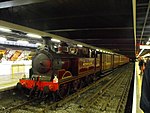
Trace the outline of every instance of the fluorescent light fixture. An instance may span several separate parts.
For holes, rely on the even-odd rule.
[[[112,52],[109,53],[114,54]]]
[[[36,43],[37,46],[41,46],[43,44],[39,43]]]
[[[147,43],[146,41],[146,45],[149,45],[150,44],[149,40]]]
[[[102,52],[102,50],[99,51]]]
[[[3,37],[0,37],[0,41],[7,41],[7,39]]]
[[[140,49],[150,49],[150,46],[148,45],[140,45]]]
[[[34,38],[43,38],[41,36],[36,34],[28,33],[29,34],[25,34],[28,36]]]
[[[150,53],[149,53],[147,54],[146,54],[143,56],[141,57],[149,57],[150,55]]]
[[[11,30],[9,29],[0,27],[0,31],[7,32],[11,32]]]
[[[59,42],[57,43],[61,42],[61,41],[57,39],[53,39],[52,37],[51,41],[54,42]]]
[[[22,44],[29,44],[29,42],[27,41],[22,40],[18,40],[17,43]]]
[[[96,49],[96,51],[99,51],[99,49]]]
[[[27,41],[21,42],[23,43],[18,43],[18,41],[11,41],[5,40],[7,41],[0,41],[0,44],[9,45],[16,46],[20,46],[29,47],[36,48],[38,46],[36,44],[28,43]],[[20,42],[20,41],[19,40],[19,42]]]
[[[83,47],[83,45],[77,44],[78,47]]]
[[[137,57],[139,57],[142,53],[144,50],[143,48],[139,53]]]

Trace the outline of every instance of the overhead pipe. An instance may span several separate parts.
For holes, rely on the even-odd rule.
[[[136,58],[136,45],[137,41],[136,36],[136,0],[132,0],[132,4],[133,12],[133,20],[134,34],[134,44],[135,56]]]
[[[90,31],[94,30],[92,31],[97,30],[127,30],[125,29],[129,30],[127,29],[133,29],[132,25],[131,27],[114,27],[100,28],[86,28],[72,29],[65,29],[51,30],[45,30],[45,32],[65,32],[78,31],[87,31],[92,30]]]

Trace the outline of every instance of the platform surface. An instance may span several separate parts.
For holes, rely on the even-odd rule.
[[[15,87],[19,80],[18,78],[13,78],[13,79],[8,75],[1,75],[0,78],[0,92],[3,91],[11,89]]]
[[[143,112],[140,108],[140,102],[141,92],[142,78],[143,75],[140,75],[140,70],[138,64],[140,62],[135,62],[135,72],[136,70],[135,75],[135,80],[136,80],[134,84],[135,86],[136,84],[136,91],[135,89],[136,93],[136,98],[134,99],[137,99],[132,101],[136,101],[136,113],[143,113]],[[135,92],[134,91],[134,93],[135,93]]]

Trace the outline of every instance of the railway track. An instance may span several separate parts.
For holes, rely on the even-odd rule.
[[[4,91],[0,93],[0,113],[2,112],[3,113],[4,111],[5,110],[15,106],[19,104],[24,103],[27,99],[26,100],[23,96],[21,97],[16,95],[16,92],[13,90],[7,90],[9,91]]]
[[[125,107],[124,106],[126,102],[127,99],[126,98],[128,94],[129,87],[130,85],[131,77],[127,77],[128,75],[132,76],[132,69],[126,76],[123,74],[127,73],[124,68],[129,71],[130,70],[128,69],[133,67],[130,65],[129,65],[121,67],[119,70],[116,70],[111,73],[107,76],[104,77],[92,84],[65,98],[64,99],[57,102],[48,102],[46,103],[43,101],[36,103],[35,104],[34,100],[27,101],[25,102],[12,107],[10,107],[4,110],[0,110],[0,112],[5,113],[3,112],[16,113],[35,113],[33,112],[40,113],[56,113],[57,110],[57,113],[69,113],[74,111],[74,113],[84,113],[82,112],[89,113],[96,113],[106,112],[106,111],[111,113],[116,111],[117,112],[119,113],[123,111]],[[113,102],[113,101],[117,101],[117,97],[118,99],[119,98],[119,103],[118,102],[117,107],[115,110],[113,106],[112,108]],[[114,92],[118,92],[117,94]],[[129,81],[128,83],[126,82]],[[123,87],[126,86],[125,88]],[[121,98],[118,97],[123,97]],[[123,75],[123,79],[122,77]],[[126,92],[125,90],[126,88]]]
[[[87,99],[82,102],[82,106],[86,107],[83,112],[86,113],[94,113],[98,112],[103,113],[103,112],[108,113],[124,113],[125,108],[127,100],[129,90],[130,86],[130,84],[132,77],[131,75],[133,74],[132,71],[126,70],[126,71],[120,74],[120,76],[116,77],[111,83],[104,88],[103,88],[101,92],[98,92],[93,95],[93,97]]]
[[[9,113],[14,110],[17,109],[21,108],[23,106],[30,105],[34,105],[30,103],[38,103],[44,100],[44,98],[38,99],[40,98],[36,98],[30,99],[26,96],[24,94],[23,97],[20,93],[19,96],[16,90],[16,89],[11,89],[13,90],[9,90],[1,92],[0,93],[0,113]]]

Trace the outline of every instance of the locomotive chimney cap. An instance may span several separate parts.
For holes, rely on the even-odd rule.
[[[52,39],[52,37],[46,36],[42,36],[43,39],[50,39],[48,40]]]

